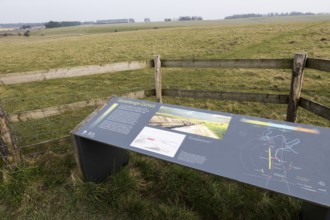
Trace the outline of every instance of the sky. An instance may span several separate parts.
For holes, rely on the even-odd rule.
[[[142,22],[145,18],[149,18],[153,21],[162,21],[166,18],[178,18],[181,16],[201,16],[205,20],[223,19],[226,16],[237,14],[256,13],[265,14],[269,12],[290,12],[294,11],[319,13],[320,12],[330,12],[330,0],[153,0],[59,0],[0,0],[0,23],[33,23],[53,21],[92,21],[109,19],[132,18],[137,22]]]

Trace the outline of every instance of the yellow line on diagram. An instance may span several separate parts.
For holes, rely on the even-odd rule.
[[[272,164],[271,152],[271,148],[269,146],[269,170],[271,170]]]

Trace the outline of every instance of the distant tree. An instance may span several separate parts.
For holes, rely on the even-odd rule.
[[[45,26],[47,28],[54,28],[59,27],[59,23],[58,22],[50,21],[46,23]]]
[[[246,18],[261,17],[264,15],[260,14],[248,13],[250,14],[237,14],[230,16],[225,17],[225,19],[233,19]]]
[[[29,25],[24,25],[19,28],[21,29],[30,29],[32,27]]]
[[[73,26],[77,26],[81,25],[81,22],[77,21],[69,21],[59,22],[49,21],[51,22],[47,22],[45,25],[46,28],[53,28],[64,27]]]
[[[199,16],[194,16],[190,19],[195,20],[203,20],[203,18]]]
[[[30,35],[30,30],[28,30],[24,32],[24,36],[27,37],[31,36]]]
[[[146,18],[145,17],[144,22],[150,22],[151,21],[150,18]]]
[[[230,16],[225,17],[225,19],[233,19],[244,18],[261,17],[265,16],[265,17],[282,16],[293,16],[310,15],[316,15],[313,13],[309,12],[305,13],[301,12],[297,12],[293,11],[294,12],[286,13],[277,13],[271,12],[264,15],[260,14],[256,14],[252,13],[248,14],[237,14]]]
[[[189,21],[193,19],[189,16],[181,16],[180,18],[179,16],[179,21]]]
[[[164,21],[167,22],[171,22],[173,20],[169,18],[165,18]]]
[[[292,11],[290,14],[290,16],[299,16],[304,14],[302,12],[298,12]]]

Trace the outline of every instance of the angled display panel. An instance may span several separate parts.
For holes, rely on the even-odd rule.
[[[298,198],[328,207],[330,206],[330,143],[330,129],[319,127],[225,113],[151,102],[116,97],[92,116],[87,119],[72,132],[78,161],[85,180],[90,181],[102,181],[117,168],[128,162],[127,150],[136,152],[206,172]]]

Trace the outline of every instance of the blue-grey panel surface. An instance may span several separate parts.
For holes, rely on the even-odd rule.
[[[76,136],[154,157],[242,182],[295,197],[325,206],[330,207],[330,198],[329,194],[330,186],[330,129],[319,127],[245,116],[212,111],[124,98],[117,97],[112,100],[74,132]]]

